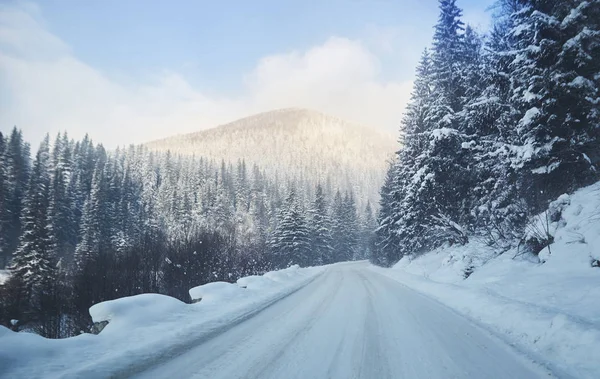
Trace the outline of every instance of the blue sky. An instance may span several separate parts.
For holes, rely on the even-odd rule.
[[[300,106],[314,108],[361,123],[391,131],[396,130],[409,92],[416,62],[423,48],[429,45],[438,10],[436,0],[175,1],[109,0],[99,1],[46,0],[37,2],[10,2],[0,5],[0,78],[6,79],[0,86],[0,131],[18,125],[34,140],[44,133],[67,129],[75,138],[86,132],[110,145],[135,142],[209,127],[253,113],[286,106]],[[494,0],[459,0],[465,20],[484,30],[489,23],[489,7]]]

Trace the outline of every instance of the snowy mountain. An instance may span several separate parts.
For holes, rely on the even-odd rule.
[[[334,191],[338,188],[342,190],[353,190],[360,205],[370,199],[373,204],[377,202],[379,190],[385,174],[386,163],[397,149],[395,138],[377,130],[349,123],[341,119],[310,110],[291,108],[262,113],[211,129],[150,142],[146,145],[153,150],[191,154],[234,163],[241,159],[245,160],[247,165],[257,164],[271,175],[277,174],[280,179],[308,178],[307,183],[312,184],[319,181]]]

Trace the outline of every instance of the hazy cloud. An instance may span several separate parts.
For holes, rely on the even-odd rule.
[[[0,7],[0,130],[5,131],[15,125],[23,129],[28,139],[38,142],[44,133],[67,130],[72,137],[80,137],[87,132],[97,141],[112,147],[118,144],[134,143],[210,127],[255,113],[276,108],[296,106],[316,109],[371,126],[396,130],[411,88],[411,82],[388,81],[382,80],[380,59],[363,42],[334,36],[322,44],[303,51],[291,51],[262,58],[251,72],[240,74],[243,96],[206,96],[200,88],[193,88],[180,73],[172,71],[157,72],[153,79],[144,83],[132,84],[114,79],[78,59],[67,45],[45,28],[38,9],[32,4],[25,7]]]

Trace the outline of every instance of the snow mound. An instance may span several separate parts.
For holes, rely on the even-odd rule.
[[[285,269],[276,271],[269,272],[264,274],[264,277],[278,283],[284,283],[288,281],[299,273],[299,265],[294,265]]]
[[[277,284],[276,282],[263,276],[247,276],[249,277],[244,277],[237,280],[237,285],[241,287],[241,288],[245,288],[255,290],[259,290],[265,288],[272,287]]]
[[[207,302],[211,303],[236,300],[237,299],[246,296],[242,288],[234,284],[226,282],[213,282],[207,284],[195,287],[189,290],[189,293],[193,302],[197,302],[201,300],[205,305]]]
[[[107,321],[108,325],[102,330],[102,334],[113,333],[120,333],[129,328],[141,327],[150,323],[162,320],[166,316],[179,312],[186,305],[179,300],[169,296],[158,294],[148,293],[116,299],[99,303],[92,306],[89,310],[90,315],[95,323]]]

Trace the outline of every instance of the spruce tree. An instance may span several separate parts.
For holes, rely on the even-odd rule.
[[[315,191],[315,198],[311,209],[310,228],[311,248],[312,264],[319,265],[332,263],[333,259],[333,253],[331,231],[331,221],[329,217],[327,204],[322,186],[318,184]]]
[[[550,200],[565,192],[570,192],[599,178],[598,154],[600,113],[598,109],[600,63],[597,58],[600,54],[599,27],[600,1],[586,1],[560,2],[545,0],[522,0],[524,8],[512,15],[516,42],[516,54],[511,67],[511,74],[513,90],[512,103],[522,116],[515,128],[521,146],[514,163],[523,169],[519,180],[532,211],[537,213],[544,208]]]
[[[395,226],[393,220],[397,217],[395,212],[398,210],[394,207],[394,182],[396,179],[396,162],[390,162],[388,168],[386,178],[380,192],[379,212],[377,219],[377,227],[375,231],[375,247],[372,252],[370,259],[372,263],[383,266],[388,266],[400,259],[400,249]]]
[[[277,267],[286,267],[293,264],[297,264],[304,266],[311,264],[310,238],[306,220],[298,200],[296,192],[293,188],[289,193],[280,214],[280,220],[275,231],[270,245],[272,253],[275,259]]]
[[[343,205],[343,220],[345,235],[343,242],[345,245],[343,257],[343,260],[348,261],[357,259],[359,253],[358,249],[359,245],[359,226],[357,214],[357,211],[353,194],[349,192],[345,194]]]
[[[73,213],[73,196],[71,184],[72,176],[71,148],[66,133],[63,135],[58,134],[53,150],[53,166],[49,194],[49,199],[48,220],[52,245],[53,253],[57,260],[62,261],[62,266],[66,268],[71,263],[77,240],[76,241],[77,230]]]
[[[377,228],[377,224],[370,201],[368,201],[364,211],[360,220],[360,227],[359,248],[357,258],[360,259],[370,259],[373,255],[375,240],[375,231]]]
[[[47,135],[39,147],[33,166],[25,198],[22,219],[23,232],[16,250],[10,267],[11,279],[21,283],[20,307],[22,322],[38,319],[47,310],[48,298],[51,294],[57,280],[55,257],[52,256],[52,246],[48,218],[50,175],[50,164],[49,138]]]
[[[466,208],[468,207],[466,196],[470,178],[467,155],[463,148],[465,136],[462,130],[459,115],[466,95],[463,24],[460,19],[461,11],[456,5],[454,0],[440,0],[440,17],[435,29],[431,76],[432,90],[426,117],[424,121],[425,127],[421,136],[424,140],[424,148],[416,158],[414,164],[414,173],[406,186],[400,186],[400,194],[395,196],[400,205],[398,212],[401,218],[395,222],[401,226],[398,232],[402,248],[412,252],[424,251],[447,241],[453,243],[466,243],[465,234],[461,225],[465,223]]]
[[[7,194],[6,165],[4,156],[6,148],[6,141],[3,134],[0,131],[0,236],[5,236],[8,218],[7,201],[8,201]],[[10,256],[8,253],[4,237],[0,237],[0,268],[4,268],[7,264]]]
[[[3,261],[1,263],[3,267],[8,263],[6,259],[15,252],[22,232],[22,221],[21,216],[24,205],[24,198],[28,187],[30,167],[29,146],[23,139],[21,131],[15,127],[12,131],[10,136],[7,140],[3,159],[3,167],[5,178],[5,206],[2,215],[3,219],[2,223],[4,228],[0,236],[0,243],[3,253],[0,257]]]
[[[345,236],[344,213],[344,205],[342,196],[339,190],[337,190],[332,202],[330,211],[331,217],[332,252],[333,257],[332,262],[337,262],[344,261],[347,254],[344,240]]]

